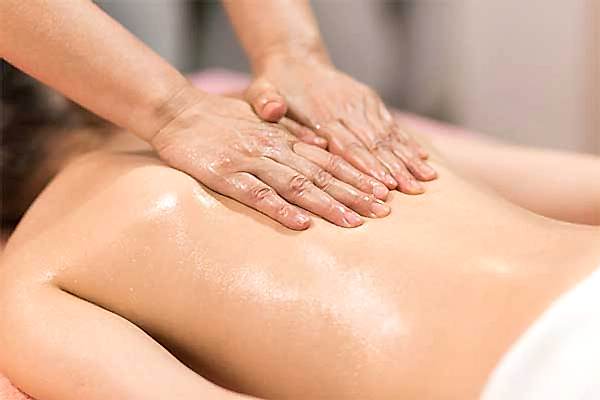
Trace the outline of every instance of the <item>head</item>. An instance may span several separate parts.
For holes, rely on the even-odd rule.
[[[91,150],[99,145],[108,133],[108,124],[12,66],[0,59],[1,85],[2,89],[0,111],[0,206],[2,229],[8,229],[14,227],[25,211],[44,187],[69,159],[78,154]]]

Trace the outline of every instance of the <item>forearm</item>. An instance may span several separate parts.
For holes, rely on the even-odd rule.
[[[498,144],[482,141],[464,139],[450,142],[448,148],[440,148],[442,153],[450,156],[455,164],[475,179],[491,187],[504,197],[521,206],[544,216],[575,223],[595,225],[600,225],[600,187],[595,183],[600,182],[600,158],[587,155]]]
[[[397,114],[399,123],[435,146],[438,152],[458,171],[468,177],[492,188],[499,194],[516,204],[539,214],[565,221],[584,224],[600,225],[600,188],[595,182],[600,182],[600,158],[588,155],[520,147],[483,139],[463,129],[406,114]]]
[[[249,58],[254,71],[260,71],[269,60],[280,56],[329,62],[329,58],[308,0],[268,0],[264,1],[250,0],[224,0],[223,2],[239,39]]]
[[[14,307],[5,314],[10,327],[3,330],[0,335],[2,366],[17,386],[36,398],[48,400],[56,399],[65,400],[84,399],[88,400],[113,399],[145,400],[156,399],[182,400],[187,399],[212,400],[259,400],[231,392],[211,383],[187,368],[137,326],[114,314],[54,287],[43,287],[37,289],[27,288],[28,301],[26,307],[19,305],[18,300],[10,299],[8,305]]]
[[[0,55],[9,62],[64,94],[99,115],[147,139],[159,128],[167,117],[163,105],[186,85],[187,81],[181,74],[112,19],[90,1],[82,0],[63,1],[59,0],[1,0],[0,5]]]

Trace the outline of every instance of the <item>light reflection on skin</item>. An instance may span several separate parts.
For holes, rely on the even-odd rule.
[[[363,332],[366,327],[370,335],[376,332],[380,335],[384,336],[391,333],[403,335],[407,328],[397,313],[397,307],[393,307],[383,299],[390,297],[380,292],[369,273],[373,268],[366,265],[340,269],[344,264],[339,262],[333,253],[322,246],[312,245],[304,252],[305,258],[304,264],[309,268],[315,268],[315,276],[323,276],[316,282],[320,287],[315,287],[315,293],[330,293],[336,300],[324,303],[329,314],[334,315],[353,332]]]
[[[173,211],[177,205],[178,201],[177,196],[173,193],[166,193],[158,199],[155,203],[154,208],[149,212],[166,212]]]
[[[208,208],[212,208],[218,206],[220,203],[216,200],[214,196],[212,196],[198,186],[196,186],[192,189],[194,198],[200,202],[203,207]]]
[[[390,295],[383,294],[369,274],[370,267],[354,268],[339,268],[344,265],[336,260],[335,256],[321,246],[307,246],[303,254],[305,259],[302,263],[306,268],[315,270],[310,276],[316,277],[308,284],[281,279],[281,275],[255,265],[245,265],[237,268],[234,280],[229,282],[229,291],[242,297],[241,301],[260,304],[261,309],[273,308],[281,310],[284,304],[293,304],[293,307],[283,307],[287,309],[293,309],[295,313],[322,314],[317,320],[329,321],[324,328],[336,327],[356,343],[363,343],[363,349],[368,349],[364,356],[368,358],[381,356],[383,349],[379,346],[371,346],[372,343],[384,343],[390,340],[397,341],[399,337],[403,337],[409,334],[410,328],[399,312],[397,306],[389,302]]]
[[[496,258],[482,258],[478,261],[480,262],[480,267],[482,270],[486,270],[498,277],[514,275],[515,271],[515,267],[503,261]]]

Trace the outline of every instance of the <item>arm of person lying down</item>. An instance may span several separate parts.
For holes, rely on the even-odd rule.
[[[14,384],[33,397],[42,400],[97,400],[116,399],[139,400],[246,400],[259,399],[228,391],[206,380],[186,367],[142,330],[122,317],[51,285],[32,288],[5,288],[0,281],[0,345],[1,351],[0,369],[12,371],[11,378]],[[20,296],[9,296],[14,289],[21,291]],[[7,297],[12,297],[11,301],[4,301]],[[32,321],[36,323],[35,327],[30,326]]]
[[[538,214],[569,222],[594,225],[600,225],[600,157],[591,155],[540,149],[512,145],[490,139],[475,136],[459,128],[407,114],[398,114],[397,119],[402,127],[432,143],[441,155],[462,173],[490,187],[507,199]]]

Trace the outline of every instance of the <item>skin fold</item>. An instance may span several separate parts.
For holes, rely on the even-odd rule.
[[[188,176],[166,166],[126,135],[116,134],[103,149],[69,161],[67,166],[34,204],[7,244],[0,271],[0,367],[17,385],[40,400],[103,399],[234,399],[239,391],[258,398],[319,399],[475,399],[499,358],[549,304],[600,265],[600,232],[598,226],[573,224],[545,218],[508,202],[492,190],[454,172],[461,170],[468,177],[469,165],[454,162],[465,148],[448,144],[443,157],[426,145],[439,176],[422,196],[391,195],[388,201],[394,210],[387,218],[370,220],[358,229],[340,229],[319,219],[304,233],[287,230],[263,215],[209,190]],[[535,165],[536,153],[520,156],[522,164]],[[492,157],[493,146],[478,145]],[[578,166],[578,156],[564,156]]]

